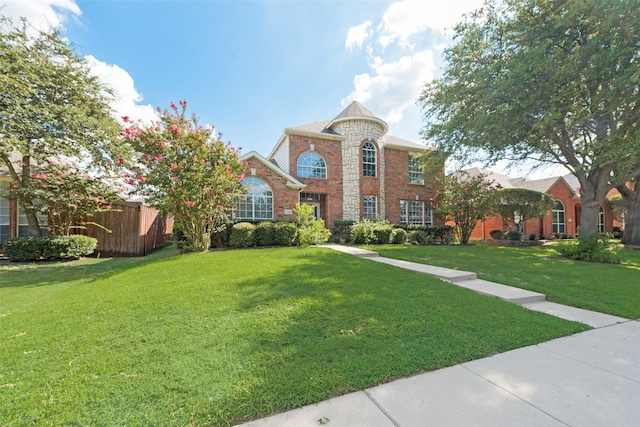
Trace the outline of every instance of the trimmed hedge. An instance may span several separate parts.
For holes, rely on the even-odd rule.
[[[257,227],[253,224],[246,222],[241,222],[233,225],[230,239],[230,246],[236,248],[245,248],[255,246],[255,241],[254,232]]]
[[[392,232],[390,238],[390,243],[395,244],[405,244],[407,240],[407,231],[401,228],[395,228]]]
[[[256,225],[254,233],[255,238],[255,242],[257,246],[269,246],[273,245],[275,224],[270,221],[262,221]]]
[[[274,245],[283,246],[289,246],[294,244],[297,232],[297,224],[290,222],[277,222],[274,227],[274,234],[273,241]]]
[[[74,260],[84,256],[92,254],[95,250],[98,242],[96,238],[80,235],[71,235],[69,236],[22,237],[7,240],[3,244],[3,253],[10,261],[19,262],[43,260]]]

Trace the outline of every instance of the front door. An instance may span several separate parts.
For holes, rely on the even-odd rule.
[[[320,219],[320,203],[309,203],[313,208],[313,212],[314,216],[316,219]]]

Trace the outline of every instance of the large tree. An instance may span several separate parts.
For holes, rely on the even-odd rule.
[[[637,186],[640,181],[640,173],[634,180],[625,184],[619,185],[615,188],[620,192],[621,200],[611,201],[616,205],[624,208],[625,214],[625,227],[622,240],[622,243],[640,246],[640,188]]]
[[[519,188],[504,188],[498,190],[490,196],[490,203],[492,211],[501,216],[504,220],[513,221],[516,225],[516,230],[524,235],[525,231],[524,227],[526,220],[544,217],[550,212],[553,206],[553,201],[550,196],[544,193],[532,190]]]
[[[32,180],[33,169],[55,158],[76,158],[95,165],[105,165],[111,160],[124,156],[127,151],[126,146],[118,136],[121,126],[113,117],[109,104],[114,94],[91,71],[86,61],[77,54],[59,31],[46,32],[30,28],[24,19],[18,26],[4,17],[0,21],[0,115],[0,165],[8,169],[13,180],[13,186],[21,188],[19,201],[24,208],[32,235],[40,235],[37,214],[37,206],[29,189],[35,184]]]
[[[446,65],[442,77],[426,85],[420,99],[425,117],[424,136],[434,141],[439,149],[461,161],[483,160],[488,164],[504,158],[520,161],[533,158],[566,166],[579,179],[582,208],[581,237],[594,237],[598,230],[598,211],[609,190],[637,175],[640,168],[640,0],[530,0],[491,0],[456,27],[454,45],[445,52]]]

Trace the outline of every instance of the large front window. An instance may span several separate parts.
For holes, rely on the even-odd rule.
[[[376,147],[370,142],[368,142],[363,145],[362,150],[362,158],[363,172],[363,176],[368,177],[376,177],[377,162],[376,155]]]
[[[363,196],[363,213],[362,217],[365,219],[377,219],[377,196]]]
[[[424,183],[423,175],[424,171],[422,166],[420,162],[416,160],[414,156],[411,156],[409,160],[409,179],[411,184],[416,184],[423,185]]]
[[[253,220],[273,220],[273,194],[269,185],[262,179],[255,177],[247,177],[244,181],[245,193],[240,195],[236,208],[233,212],[234,219]]]
[[[598,228],[600,233],[604,233],[605,231],[605,215],[603,207],[600,207],[598,218]]]
[[[9,238],[10,234],[9,229],[10,207],[10,201],[7,199],[0,196],[0,240],[5,240]],[[7,190],[8,188],[8,183],[0,183],[0,191]]]
[[[410,201],[400,200],[400,211],[401,223],[410,224],[430,226],[433,224],[433,219],[432,202],[418,201]]]
[[[297,169],[297,176],[301,178],[327,178],[327,170],[325,161],[320,155],[314,152],[305,152],[298,158]]]
[[[564,205],[559,201],[555,201],[552,211],[552,233],[557,234],[565,234],[565,212]]]

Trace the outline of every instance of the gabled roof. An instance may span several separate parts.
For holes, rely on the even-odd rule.
[[[389,147],[412,151],[411,150],[423,151],[429,148],[423,143],[410,141],[387,134],[383,139],[383,147]]]
[[[460,172],[465,172],[472,176],[476,176],[480,174],[487,175],[487,179],[492,180],[499,184],[503,188],[521,188],[546,193],[557,183],[560,182],[564,184],[572,193],[575,197],[576,191],[567,182],[562,176],[557,176],[534,180],[523,178],[514,178],[489,170],[475,167],[463,170]]]
[[[241,156],[240,157],[240,161],[245,161],[251,158],[254,158],[276,173],[282,177],[287,180],[287,186],[291,188],[303,189],[306,185],[302,183],[292,176],[281,169],[276,165],[255,151],[251,151]]]

